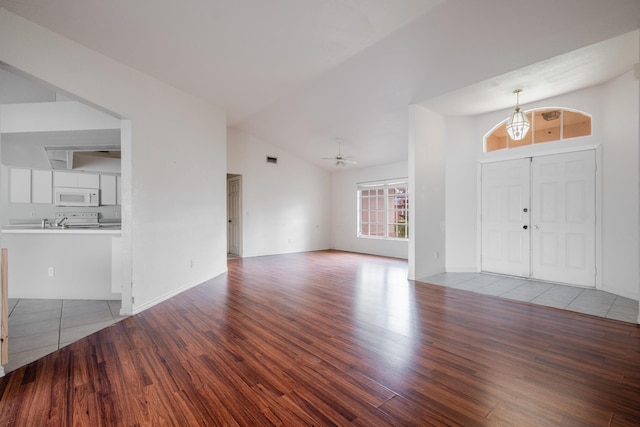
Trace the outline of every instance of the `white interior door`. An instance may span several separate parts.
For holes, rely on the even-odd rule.
[[[481,203],[482,253],[481,259],[482,271],[518,276],[530,277],[530,248],[529,217],[530,187],[530,158],[483,164],[482,169]]]
[[[595,287],[596,278],[595,263],[595,237],[596,233],[595,182],[596,163],[594,150],[584,151],[491,163],[482,165],[481,216],[482,237],[481,271],[532,278],[549,281]]]
[[[532,208],[531,212],[532,238],[532,276],[538,279],[595,287],[595,229],[596,225],[595,210],[595,152],[591,150],[556,155],[535,157],[532,162]]]
[[[228,221],[228,254],[240,255],[241,249],[241,176],[236,176],[227,179],[227,189],[228,197],[227,201]]]

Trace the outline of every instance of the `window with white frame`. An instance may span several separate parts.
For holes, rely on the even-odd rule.
[[[484,136],[484,151],[489,152],[498,150],[509,149],[543,143],[551,142],[592,135],[592,116],[584,112],[567,108],[544,107],[524,112],[531,125],[531,130],[520,140],[511,140],[506,130],[507,118],[495,126]]]
[[[358,237],[367,237],[393,239],[408,239],[409,234],[409,208],[408,183],[407,179],[394,180],[370,182],[358,184]]]

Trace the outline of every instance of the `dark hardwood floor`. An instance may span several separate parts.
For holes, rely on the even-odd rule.
[[[402,260],[331,251],[229,260],[230,272],[15,371],[0,380],[0,425],[39,426],[236,426],[358,425],[363,426],[455,426],[640,426],[640,329],[636,325],[405,280],[408,265]]]

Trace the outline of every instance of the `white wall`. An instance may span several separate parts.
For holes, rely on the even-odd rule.
[[[331,245],[333,249],[408,259],[408,242],[399,240],[387,240],[357,237],[357,183],[399,178],[408,178],[408,165],[406,161],[373,167],[360,169],[352,169],[346,168],[332,173],[332,234]]]
[[[447,118],[447,271],[480,271],[478,242],[479,224],[477,220],[478,200],[478,161],[489,161],[558,152],[563,150],[601,145],[603,154],[602,175],[602,269],[601,274],[602,290],[638,300],[640,277],[637,260],[640,258],[638,220],[639,193],[638,114],[639,84],[630,71],[609,83],[522,106],[524,110],[547,106],[574,108],[593,115],[593,136],[491,153],[482,153],[482,139],[484,134],[509,115],[511,110],[498,111],[474,117]]]
[[[409,249],[409,279],[418,280],[445,271],[445,118],[419,105],[412,105],[409,110],[409,181],[411,198],[410,207],[410,217],[413,221],[410,228]]]
[[[17,104],[0,105],[0,132],[5,133],[36,132],[44,132],[86,130],[119,129],[121,124],[119,119],[109,115],[76,101],[68,101],[64,102],[26,103]]]
[[[478,217],[477,170],[477,156],[476,123],[475,118],[465,117],[452,117],[446,119],[446,166],[445,170],[446,182],[445,207],[446,217],[446,271],[463,272],[474,272],[478,271],[477,259],[479,255],[478,239],[476,234]]]
[[[227,152],[227,173],[242,175],[242,257],[248,257],[275,254],[328,249],[330,245],[331,199],[331,182],[329,172],[306,162],[275,146],[236,129],[229,129]],[[279,158],[277,164],[266,163],[266,156]]]
[[[200,100],[10,13],[0,8],[0,61],[50,84],[62,92],[71,94],[131,122],[131,147],[123,132],[123,251],[132,255],[124,260],[124,270],[131,268],[134,304],[123,299],[123,306],[135,313],[179,292],[226,271],[226,180],[226,118],[222,111]]]
[[[603,255],[602,263],[603,273],[603,290],[640,300],[639,246],[640,234],[638,225],[639,211],[639,152],[638,145],[640,140],[638,126],[640,114],[639,107],[639,90],[638,79],[634,78],[633,72],[630,71],[604,85],[602,104],[603,111],[602,120],[605,138],[603,157]]]

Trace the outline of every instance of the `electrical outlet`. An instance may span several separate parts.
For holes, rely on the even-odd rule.
[[[48,270],[48,276],[50,277],[54,277],[55,273],[54,267],[49,267]]]

